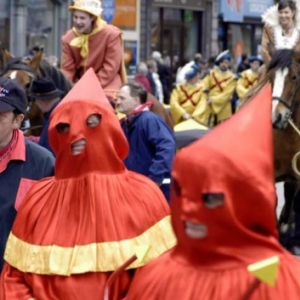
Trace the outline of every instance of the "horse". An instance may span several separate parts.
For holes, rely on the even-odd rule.
[[[272,110],[271,112],[273,128],[274,160],[274,176],[275,182],[285,182],[285,203],[284,208],[279,220],[279,229],[281,234],[282,242],[286,244],[285,235],[292,220],[292,212],[296,193],[300,186],[300,176],[298,159],[300,156],[300,92],[300,53],[289,49],[284,49],[278,50],[272,49],[271,54],[272,59],[270,63],[266,68],[264,76],[257,85],[250,90],[246,96],[246,100],[243,106],[247,104],[260,89],[266,84],[270,83],[272,87]]]
[[[299,157],[295,155],[300,151],[300,131],[297,130],[300,128],[300,110],[299,106],[300,102],[300,54],[289,49],[283,49],[272,52],[272,58],[270,63],[267,67],[263,79],[247,93],[245,101],[243,106],[247,104],[260,90],[265,84],[270,83],[272,87],[272,118],[273,130],[274,152],[274,160],[275,182],[290,180],[300,182],[300,174],[295,160]]]
[[[0,59],[3,63],[2,70],[2,76],[11,78],[16,80],[25,88],[27,96],[27,107],[25,115],[25,125],[27,119],[31,124],[27,127],[20,128],[24,130],[26,135],[30,135],[39,136],[42,130],[43,114],[33,100],[28,97],[28,93],[31,87],[33,80],[40,77],[48,77],[52,78],[57,88],[65,92],[65,94],[70,91],[73,85],[71,81],[57,68],[53,66],[43,58],[43,49],[40,49],[32,58],[28,57],[14,57],[9,51],[4,48],[2,48],[0,52]]]

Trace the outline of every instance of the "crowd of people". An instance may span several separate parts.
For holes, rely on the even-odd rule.
[[[199,53],[195,54],[194,59],[178,69],[174,87],[170,89],[170,70],[162,61],[162,54],[155,50],[148,61],[139,63],[134,81],[127,81],[124,62],[122,34],[118,28],[108,24],[101,18],[102,6],[100,0],[76,1],[69,8],[73,18],[73,27],[62,38],[62,54],[61,69],[74,86],[65,97],[50,77],[36,78],[30,84],[28,93],[15,79],[0,77],[0,265],[0,300],[25,299],[42,299],[169,300],[282,299],[297,300],[300,296],[300,262],[279,243],[275,213],[276,197],[273,175],[271,109],[272,95],[271,86],[267,83],[248,104],[242,107],[248,91],[259,82],[272,56],[269,43],[278,49],[296,47],[300,30],[297,26],[300,12],[294,1],[282,0],[263,15],[265,24],[262,42],[262,59],[259,55],[244,56],[236,74],[231,69],[232,56],[228,50],[221,52],[214,60],[213,66]],[[27,139],[19,129],[26,113],[26,96],[33,98],[44,115],[43,131],[36,144]],[[173,126],[190,119],[214,129],[199,140],[177,152]],[[300,218],[296,212],[296,227],[300,228]],[[170,102],[170,114],[163,107]]]

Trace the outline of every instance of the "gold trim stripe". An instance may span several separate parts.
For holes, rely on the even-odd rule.
[[[33,245],[23,241],[11,233],[8,239],[4,259],[12,266],[23,272],[47,275],[55,274],[60,275],[80,274],[88,272],[103,272],[114,271],[135,254],[135,248],[138,246],[150,246],[151,247],[147,256],[143,262],[136,261],[130,265],[129,269],[143,266],[150,261],[176,245],[176,239],[171,225],[170,216],[167,216],[161,220],[137,237],[125,240],[113,242],[94,243],[86,245],[70,247],[63,247],[54,245],[48,246]]]

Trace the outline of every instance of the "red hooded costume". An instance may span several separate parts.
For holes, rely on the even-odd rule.
[[[49,138],[51,146],[56,155],[55,177],[44,179],[33,186],[21,206],[8,241],[5,256],[6,263],[1,277],[0,300],[10,300],[14,299],[23,300],[32,298],[52,300],[59,299],[102,299],[105,284],[111,272],[118,268],[121,264],[134,254],[136,246],[151,246],[145,262],[134,262],[129,268],[136,268],[161,254],[175,245],[176,240],[171,227],[168,205],[158,187],[149,179],[141,175],[126,170],[122,161],[128,153],[128,144],[112,108],[106,98],[94,72],[90,69],[57,107],[52,113],[49,129]],[[130,280],[129,271],[119,278],[118,285],[112,297],[117,300],[125,291]],[[86,148],[78,155],[74,156],[71,152],[71,144],[81,139],[86,139]],[[87,123],[88,116],[97,114],[101,120],[97,127],[90,128]],[[56,129],[61,125],[69,124],[69,132],[61,133]]]
[[[277,238],[275,207],[276,207],[273,168],[271,110],[271,89],[268,85],[259,95],[237,114],[195,143],[180,151],[175,159],[173,173],[174,184],[172,190],[172,217],[173,227],[178,239],[178,245],[136,272],[127,296],[125,300],[234,300],[251,299],[259,300],[284,299],[295,300],[300,299],[300,262],[282,248]],[[274,257],[278,262],[278,269],[274,276],[274,286],[270,285],[254,276],[248,269],[249,265]],[[204,225],[207,233],[199,238],[191,237],[187,226],[191,221],[195,229]],[[219,205],[214,208],[209,208],[211,195],[220,199]]]

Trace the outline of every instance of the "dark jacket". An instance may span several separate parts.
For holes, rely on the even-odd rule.
[[[238,66],[237,73],[240,73],[244,71],[245,70],[249,69],[250,67],[250,65],[245,63],[245,62],[242,61]]]
[[[14,160],[10,161],[7,167],[0,175],[0,185],[1,189],[0,198],[0,273],[4,263],[3,258],[6,242],[16,215],[15,203],[18,193],[23,193],[22,186],[28,180],[37,181],[45,177],[53,175],[54,169],[54,156],[47,150],[30,141],[25,140],[26,152],[26,161]]]
[[[156,97],[158,97],[156,86],[156,85],[151,72],[149,70],[147,76],[147,77],[151,87],[151,94],[152,94]]]
[[[162,84],[164,97],[164,103],[169,103],[170,93],[170,68],[165,65],[158,62],[157,63],[159,78]]]
[[[134,116],[130,117],[121,124],[130,146],[130,152],[124,163],[129,170],[145,175],[154,181],[154,182],[162,184],[161,187],[168,201],[169,200],[170,184],[162,183],[170,180],[170,176],[173,159],[175,152],[175,141],[173,133],[167,124],[157,115],[149,111],[144,111]]]
[[[39,141],[39,145],[47,149],[53,153],[53,152],[49,143],[48,134],[48,130],[50,122],[50,117],[52,112],[56,107],[59,103],[61,101],[59,101],[55,103],[47,113],[44,113],[44,117],[42,133],[41,133]]]

